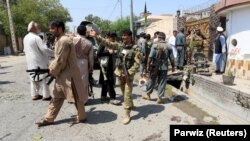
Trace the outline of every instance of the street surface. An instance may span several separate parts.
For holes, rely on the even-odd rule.
[[[108,103],[100,103],[100,97],[101,87],[94,87],[95,98],[90,98],[89,103],[85,108],[86,108],[88,118],[86,122],[74,125],[72,125],[72,116],[76,114],[75,106],[65,102],[56,120],[54,125],[39,128],[33,123],[42,117],[47,110],[49,102],[45,101],[31,101],[30,88],[28,76],[26,72],[26,63],[25,56],[0,56],[0,136],[0,141],[150,141],[154,140],[159,141],[169,141],[169,126],[172,124],[250,124],[237,117],[216,107],[205,99],[199,99],[194,96],[190,96],[174,90],[178,95],[175,102],[165,101],[165,104],[161,105],[156,104],[157,93],[155,91],[152,95],[153,101],[146,101],[141,98],[141,94],[144,94],[136,84],[133,89],[133,97],[135,108],[131,113],[132,119],[129,125],[123,125],[121,122],[124,110],[122,105],[120,106],[115,106]],[[116,87],[117,96],[119,100],[123,100],[121,94],[119,87]],[[99,79],[99,72],[97,69],[94,73],[94,79]]]

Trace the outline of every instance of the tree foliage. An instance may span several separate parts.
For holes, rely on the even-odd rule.
[[[48,30],[48,23],[51,21],[56,19],[64,21],[64,22],[71,21],[71,18],[69,13],[67,9],[62,6],[59,0],[18,0],[17,2],[13,0],[11,3],[11,7],[12,15],[15,31],[17,36],[22,37],[26,34],[27,30],[27,26],[30,21],[34,21],[38,23],[44,32]],[[0,9],[0,18],[3,25],[4,30],[6,34],[10,34],[9,27],[9,23],[8,16],[6,8],[2,9]]]
[[[100,17],[92,15],[93,14],[90,14],[84,18],[86,19],[84,20],[97,24],[100,30],[102,35],[106,33],[106,31],[107,33],[110,27],[111,23],[111,21],[109,20],[101,19]]]
[[[121,36],[121,32],[126,29],[129,29],[130,27],[130,18],[128,17],[126,17],[122,19],[119,19],[115,21],[111,24],[110,31],[118,33],[117,34],[119,38]]]
[[[130,27],[130,20],[129,16],[126,17],[122,19],[118,19],[112,22],[109,20],[105,20],[100,18],[100,17],[92,15],[93,14],[90,14],[84,18],[86,19],[84,20],[92,22],[98,25],[100,29],[102,35],[103,35],[109,32],[116,32],[118,36],[120,36],[122,31],[125,29],[131,28]]]

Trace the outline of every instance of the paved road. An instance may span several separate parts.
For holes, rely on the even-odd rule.
[[[136,85],[133,90],[133,94],[134,104],[136,108],[131,112],[132,120],[129,125],[124,125],[121,123],[123,112],[123,107],[100,102],[100,87],[94,87],[95,98],[89,100],[89,104],[86,108],[88,119],[86,123],[72,125],[72,120],[71,116],[76,114],[74,106],[65,102],[58,116],[54,125],[39,128],[33,123],[38,119],[46,112],[48,106],[48,102],[40,101],[32,101],[29,92],[29,83],[28,76],[25,71],[26,67],[25,56],[0,56],[0,126],[0,141],[33,141],[31,140],[42,141],[80,141],[84,140],[89,141],[149,141],[153,140],[162,141],[169,141],[169,128],[170,124],[246,124],[246,122],[226,112],[215,107],[210,103],[203,99],[198,99],[195,97],[183,94],[175,90],[175,92],[179,94],[176,102],[172,102],[166,101],[166,103],[162,105],[156,104],[156,93],[153,94],[154,101],[145,101],[141,99],[142,92]],[[116,88],[118,99],[122,99],[120,89]],[[97,79],[99,75],[98,71],[94,71],[94,77]]]

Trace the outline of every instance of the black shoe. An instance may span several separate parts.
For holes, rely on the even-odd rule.
[[[220,73],[220,71],[218,70],[216,70],[215,73]]]
[[[39,95],[35,95],[37,96],[33,96],[32,99],[32,100],[36,101],[34,100],[39,100],[43,98],[43,96]]]
[[[53,98],[50,96],[46,98],[43,98],[43,101],[49,101]]]

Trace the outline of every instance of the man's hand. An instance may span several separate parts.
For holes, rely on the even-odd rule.
[[[52,75],[50,74],[51,70],[49,69],[48,69],[48,75]]]
[[[150,72],[150,66],[148,64],[146,68],[147,72]]]
[[[109,48],[108,51],[110,54],[113,54],[114,51],[112,51],[114,50]]]

